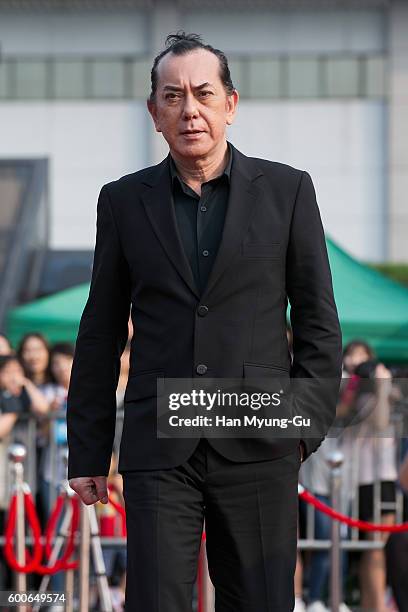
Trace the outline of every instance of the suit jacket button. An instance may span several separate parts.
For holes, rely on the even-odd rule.
[[[204,364],[199,364],[196,368],[196,372],[200,375],[201,375],[205,374],[207,370],[207,366]]]
[[[209,312],[209,308],[205,305],[200,305],[197,311],[199,316],[205,316]]]

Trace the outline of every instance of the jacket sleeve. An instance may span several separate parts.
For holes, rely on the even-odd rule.
[[[341,380],[342,350],[341,330],[333,292],[332,281],[324,233],[314,187],[310,175],[306,172],[302,172],[295,202],[291,224],[286,266],[286,281],[287,295],[291,306],[290,317],[293,335],[293,360],[290,377],[294,379],[296,413],[311,419],[311,427],[302,429],[301,439],[306,447],[305,459],[319,447],[335,417],[338,393]]]
[[[105,184],[101,190],[98,199],[96,241],[89,295],[80,322],[67,401],[68,479],[83,476],[108,476],[116,423],[116,391],[120,370],[120,358],[128,339],[128,323],[130,308],[130,283],[128,265],[121,248],[118,232],[110,202],[108,188]]]

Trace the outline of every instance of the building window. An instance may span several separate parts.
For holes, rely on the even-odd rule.
[[[376,57],[366,57],[366,95],[369,97],[384,97],[388,90],[386,66],[386,60],[383,56]]]
[[[93,98],[125,98],[125,61],[111,60],[90,60],[89,65],[89,72],[90,88],[89,95]]]
[[[49,74],[47,69],[48,65],[47,61],[37,60],[31,60],[16,60],[13,66],[9,66],[12,70],[14,90],[14,97],[17,99],[44,99],[50,96],[47,80]]]
[[[282,94],[281,72],[282,62],[277,58],[259,58],[261,59],[250,58],[247,63],[248,79],[248,98],[279,98]]]
[[[60,61],[58,60],[53,63],[54,81],[54,94],[57,99],[81,99],[85,97],[85,71],[86,63],[82,61],[72,60]]]
[[[383,54],[349,54],[271,55],[230,55],[229,64],[233,82],[243,99],[289,99],[352,98],[357,97],[374,98],[387,96],[387,58]],[[69,99],[146,99],[150,91],[150,75],[152,58],[142,57],[86,57],[4,58],[0,63],[0,99]]]
[[[356,97],[364,94],[360,86],[360,62],[358,58],[328,58],[325,67],[325,77],[327,85],[327,97]]]
[[[321,89],[319,79],[319,60],[315,58],[288,58],[287,65],[287,96],[291,98],[317,98],[321,96]]]

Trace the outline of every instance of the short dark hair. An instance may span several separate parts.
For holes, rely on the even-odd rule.
[[[50,358],[52,358],[56,355],[63,355],[69,357],[74,357],[74,345],[68,342],[61,342],[53,345],[50,352]]]
[[[22,367],[21,361],[19,359],[15,354],[11,354],[7,355],[0,355],[0,373],[9,363],[16,362]]]
[[[360,348],[366,351],[367,355],[368,355],[370,360],[375,359],[375,353],[372,347],[365,340],[357,338],[347,343],[343,349],[343,360],[347,356],[354,352],[355,349]]]
[[[156,56],[151,71],[151,86],[150,101],[154,102],[157,89],[158,78],[157,69],[160,60],[167,54],[171,52],[176,55],[184,55],[196,49],[204,49],[209,51],[218,57],[220,68],[220,78],[224,86],[227,95],[232,95],[235,89],[231,77],[227,57],[221,50],[217,49],[203,41],[200,35],[193,33],[187,33],[183,30],[179,30],[174,34],[169,34],[166,39],[165,44],[165,49]]]

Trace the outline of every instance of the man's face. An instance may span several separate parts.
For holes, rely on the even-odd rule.
[[[180,56],[169,53],[162,58],[158,65],[158,79],[155,103],[147,102],[148,108],[152,116],[157,131],[162,133],[171,150],[181,157],[190,158],[205,157],[221,143],[225,140],[225,128],[233,122],[239,94],[235,91],[231,96],[227,95],[219,74],[220,67],[218,57],[211,52],[200,48]],[[187,134],[187,130],[198,130],[195,134]]]

